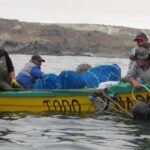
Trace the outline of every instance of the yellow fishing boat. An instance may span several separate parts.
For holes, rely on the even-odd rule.
[[[31,112],[38,113],[43,112],[66,113],[64,112],[71,113],[76,113],[80,114],[85,113],[92,113],[96,111],[88,97],[96,90],[94,89],[76,89],[72,90],[45,90],[25,91],[14,91],[0,92],[0,112]]]
[[[109,111],[114,112],[126,114],[132,116],[132,112],[135,105],[136,104],[139,102],[145,102],[148,104],[150,104],[150,84],[142,85],[142,88],[135,90],[131,84],[129,83],[120,83],[113,85],[110,87],[103,89],[99,89],[95,92],[92,94],[96,99],[93,98],[93,104],[95,99],[102,102],[99,104],[104,104],[102,105],[106,107],[102,107],[101,105],[100,109],[102,109],[102,108],[104,109],[100,111],[108,110],[109,108]],[[100,108],[97,106],[96,104],[97,108]]]
[[[150,84],[144,85],[141,89],[137,90],[134,89],[130,83],[120,83],[104,89],[93,89],[95,88],[89,89],[84,89],[50,90],[35,90],[31,91],[27,90],[23,91],[6,91],[0,92],[0,112],[22,112],[39,113],[44,112],[57,113],[80,114],[87,114],[91,113],[107,111],[121,113],[126,114],[132,116],[132,114],[133,108],[138,101],[143,101],[147,103],[150,103]],[[93,97],[95,98],[91,98],[91,96]]]

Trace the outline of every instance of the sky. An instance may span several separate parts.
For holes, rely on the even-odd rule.
[[[98,24],[121,26],[136,28],[146,29],[150,29],[150,0],[0,0],[0,18],[11,19],[17,19],[20,21],[34,22],[47,23],[77,23]]]

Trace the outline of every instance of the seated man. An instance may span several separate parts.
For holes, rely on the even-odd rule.
[[[145,84],[150,83],[150,54],[145,48],[139,47],[135,49],[135,53],[134,58],[132,57],[135,61],[132,67],[128,70],[127,74],[127,78],[130,83],[137,89],[141,87],[141,84],[136,79],[139,77],[141,81]]]
[[[29,88],[27,89],[33,88],[33,84],[35,83],[37,79],[41,79],[45,74],[41,71],[41,66],[43,61],[44,62],[46,61],[38,55],[33,55],[31,58],[30,62],[25,64],[24,68],[20,71],[16,78],[19,83],[25,88]]]

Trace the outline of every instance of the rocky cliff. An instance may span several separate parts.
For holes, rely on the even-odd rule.
[[[97,25],[83,24],[47,24],[33,23],[21,22],[17,20],[0,19],[0,47],[5,48],[9,53],[28,54],[33,54],[58,55],[81,55],[96,56],[119,57],[128,57],[131,49],[133,46],[133,39],[137,32],[142,30],[131,28],[122,27],[116,26]],[[150,34],[150,30],[144,30],[149,34]]]

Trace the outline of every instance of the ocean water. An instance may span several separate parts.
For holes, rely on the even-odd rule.
[[[122,75],[125,75],[128,67],[129,61],[129,59],[119,58],[113,58],[95,57],[83,57],[75,56],[44,56],[46,55],[42,56],[46,61],[42,66],[42,70],[47,73],[54,73],[58,74],[63,70],[75,70],[78,65],[83,63],[87,63],[93,66],[96,66],[102,64],[117,64],[121,67],[122,71]],[[25,63],[29,61],[31,59],[31,55],[10,55],[14,64],[16,72],[17,73],[21,70]]]
[[[22,113],[16,114],[11,113],[11,114],[5,113],[7,114],[0,114],[0,150],[121,150],[150,150],[150,123],[147,121],[135,121],[125,116],[109,113],[105,113],[98,116],[92,115],[88,116],[75,116],[59,115],[41,114],[37,115],[33,114],[26,114]],[[83,63],[87,63],[93,66],[101,64],[110,64],[115,63],[119,65],[122,69],[122,75],[125,75],[126,73],[129,61],[128,59],[112,58],[86,57],[57,56],[42,56],[46,61],[42,67],[43,71],[48,73],[49,72],[57,74],[63,70],[74,70],[79,64]],[[11,55],[17,73],[30,58],[32,56],[26,55]]]

